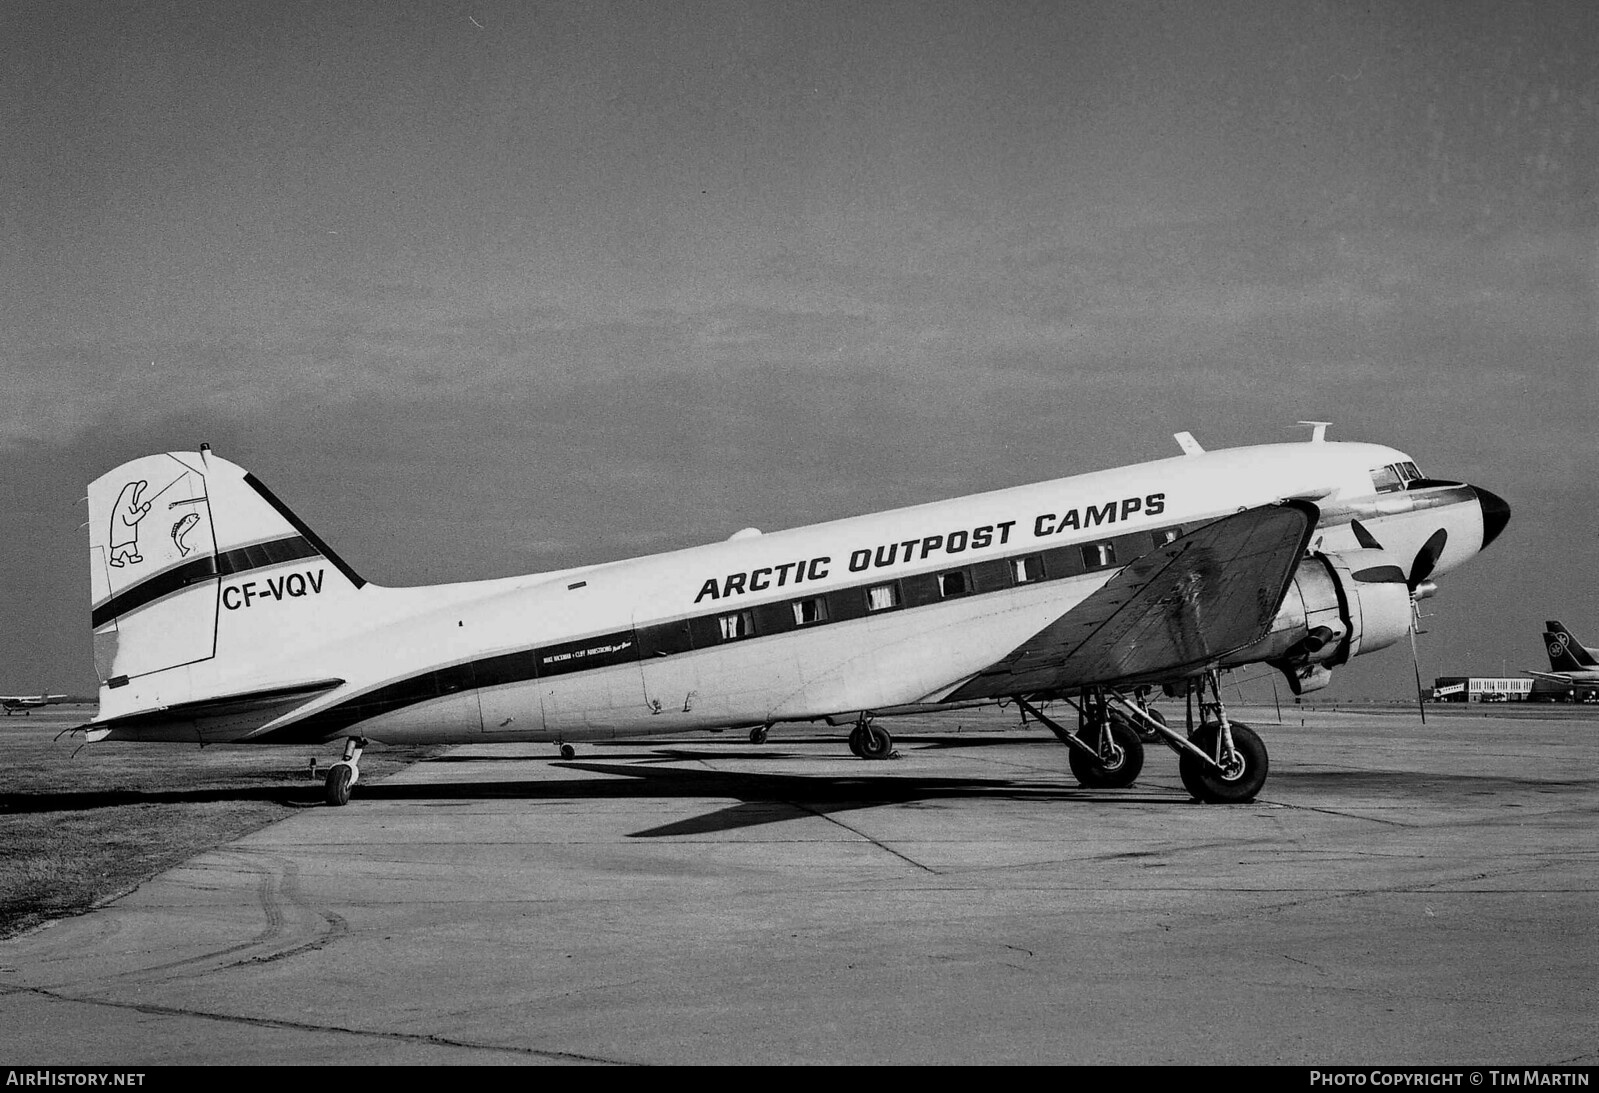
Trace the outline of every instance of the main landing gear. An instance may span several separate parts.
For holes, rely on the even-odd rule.
[[[329,768],[325,784],[325,802],[333,806],[342,806],[348,802],[352,788],[359,779],[358,761],[368,741],[359,737],[349,737],[346,741],[343,757]]]
[[[1124,788],[1133,784],[1141,771],[1144,760],[1144,748],[1137,732],[1125,717],[1107,705],[1103,694],[1096,692],[1085,693],[1081,706],[1077,706],[1079,717],[1079,731],[1074,735],[1023,698],[1016,699],[1020,708],[1049,729],[1068,747],[1068,761],[1074,776],[1087,788]]]
[[[859,758],[871,760],[883,760],[896,758],[891,733],[872,722],[871,718],[863,712],[849,735],[848,740],[850,751]]]
[[[1187,698],[1186,737],[1169,728],[1153,711],[1113,691],[1107,694],[1141,730],[1153,733],[1179,754],[1179,774],[1186,789],[1202,803],[1240,803],[1253,800],[1265,783],[1270,765],[1263,740],[1245,723],[1229,720],[1220,695],[1220,671],[1212,670],[1188,682]],[[1194,706],[1197,694],[1199,709],[1199,724],[1194,723]]]
[[[1079,725],[1075,735],[1051,719],[1025,698],[1015,699],[1022,710],[1046,726],[1067,746],[1070,769],[1082,785],[1091,788],[1121,788],[1132,784],[1142,769],[1145,741],[1162,741],[1179,755],[1179,774],[1185,788],[1202,803],[1239,803],[1253,800],[1264,784],[1269,770],[1267,751],[1260,737],[1248,725],[1228,719],[1220,694],[1220,672],[1212,670],[1188,682],[1187,735],[1170,728],[1163,716],[1148,707],[1142,687],[1132,699],[1112,689],[1088,688],[1071,705],[1077,710]],[[1194,720],[1194,700],[1197,693],[1200,717],[1197,727]]]

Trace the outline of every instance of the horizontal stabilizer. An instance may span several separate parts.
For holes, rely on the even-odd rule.
[[[217,696],[119,716],[77,727],[88,732],[93,739],[115,738],[124,733],[150,738],[149,730],[188,730],[203,736],[208,728],[241,721],[257,724],[286,712],[310,698],[343,685],[343,679],[323,679]]]

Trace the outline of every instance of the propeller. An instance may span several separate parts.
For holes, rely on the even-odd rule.
[[[1420,629],[1419,600],[1431,594],[1434,589],[1428,579],[1434,570],[1447,544],[1448,534],[1446,529],[1440,528],[1425,541],[1413,561],[1406,579],[1411,598],[1412,619],[1410,630],[1410,639],[1418,709],[1422,723],[1426,724],[1426,718],[1419,665],[1419,653],[1416,639]],[[1351,520],[1351,528],[1361,546],[1368,549],[1381,549],[1381,543],[1357,520]]]
[[[1407,579],[1407,584],[1414,596],[1417,589],[1431,574],[1443,552],[1448,538],[1447,530],[1440,528],[1428,538],[1416,556]]]

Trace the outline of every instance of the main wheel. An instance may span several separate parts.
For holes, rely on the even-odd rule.
[[[848,737],[848,746],[851,753],[857,757],[865,758],[862,751],[862,741],[864,734],[863,728],[857,725],[850,733]]]
[[[1107,762],[1103,757],[1092,758],[1075,747],[1068,747],[1068,761],[1073,774],[1082,785],[1089,788],[1123,788],[1132,784],[1140,773],[1144,760],[1144,749],[1137,733],[1126,720],[1112,717],[1110,721],[1112,755]],[[1080,738],[1092,748],[1098,748],[1098,734],[1090,729]]]
[[[1267,750],[1261,738],[1248,726],[1239,722],[1229,722],[1234,746],[1234,756],[1229,768],[1220,771],[1201,763],[1185,752],[1179,758],[1179,773],[1184,785],[1195,798],[1204,803],[1240,803],[1253,800],[1264,784],[1269,770]],[[1191,742],[1212,757],[1216,755],[1220,728],[1217,723],[1204,723],[1189,737]]]
[[[893,742],[891,734],[877,725],[867,725],[861,733],[858,755],[865,759],[876,760],[888,759],[892,753]]]
[[[348,763],[340,762],[333,765],[328,772],[325,785],[325,802],[331,806],[343,806],[348,802],[353,782],[353,771]]]

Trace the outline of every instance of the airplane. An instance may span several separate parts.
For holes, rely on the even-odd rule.
[[[1559,620],[1548,620],[1543,637],[1550,663],[1550,671],[1524,670],[1538,680],[1548,681],[1567,688],[1599,686],[1599,651],[1582,645]]]
[[[1424,477],[1408,454],[1379,444],[1326,441],[1323,422],[1308,441],[1206,451],[1189,433],[1176,433],[1183,455],[765,534],[746,528],[724,541],[651,556],[513,577],[423,587],[379,587],[366,581],[254,475],[202,446],[131,460],[88,486],[93,643],[101,700],[86,739],[345,746],[325,779],[328,804],[346,804],[366,744],[549,741],[571,759],[573,742],[746,728],[755,742],[779,722],[850,724],[849,749],[864,760],[893,757],[892,736],[878,719],[914,712],[1011,702],[1062,740],[1076,780],[1095,789],[1130,786],[1143,766],[1142,730],[1177,751],[1183,784],[1201,802],[1251,801],[1265,782],[1270,760],[1258,733],[1227,716],[1220,692],[1222,672],[1261,661],[1283,671],[1296,695],[1324,687],[1339,664],[1403,640],[1414,626],[1415,601],[1499,536],[1511,516],[1507,502],[1479,486]],[[1153,686],[1188,699],[1184,732],[1150,715],[1142,696]],[[1044,710],[1053,701],[1077,711],[1075,732]]]
[[[19,711],[26,717],[32,709],[67,701],[69,695],[60,695],[40,694],[38,695],[18,695],[0,696],[0,706],[7,717]]]

